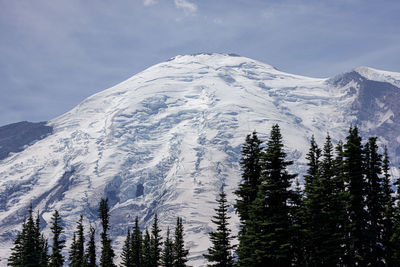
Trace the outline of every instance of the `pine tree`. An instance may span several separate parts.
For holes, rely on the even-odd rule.
[[[14,241],[14,245],[11,249],[11,254],[9,258],[8,257],[8,262],[7,266],[20,267],[24,266],[23,265],[23,248],[24,242],[23,244],[24,239],[26,223],[26,219],[25,218],[22,228],[21,232],[18,233],[16,238]]]
[[[366,204],[368,212],[368,222],[366,235],[368,239],[368,251],[366,259],[368,265],[375,266],[383,266],[383,256],[382,238],[383,228],[384,206],[385,206],[383,192],[383,185],[380,176],[382,172],[382,157],[378,152],[378,147],[376,143],[377,137],[371,137],[365,146],[364,153],[364,168],[367,185],[366,190]]]
[[[216,214],[213,218],[212,221],[217,227],[216,231],[209,233],[210,239],[212,246],[208,248],[208,253],[203,255],[211,264],[207,266],[224,267],[229,267],[233,266],[232,249],[235,247],[231,245],[231,241],[233,238],[231,235],[231,231],[229,228],[229,223],[228,221],[230,218],[227,213],[229,205],[227,204],[226,193],[222,190],[216,202],[220,205],[215,210]]]
[[[53,236],[52,252],[50,256],[50,260],[49,267],[62,267],[64,263],[64,258],[62,254],[62,250],[64,247],[65,240],[61,239],[61,235],[64,231],[62,225],[61,218],[58,211],[56,209],[52,217],[52,224],[51,229]]]
[[[239,266],[290,266],[292,261],[291,235],[293,230],[290,221],[290,208],[288,204],[293,193],[290,188],[292,181],[296,175],[291,174],[285,169],[294,163],[291,161],[286,161],[286,154],[283,150],[282,136],[278,125],[276,123],[272,128],[269,140],[266,147],[265,152],[262,156],[262,175],[257,197],[250,208],[249,219],[251,223],[246,234],[249,241],[247,244],[251,245],[250,254],[243,258],[239,257]]]
[[[394,233],[394,223],[395,219],[394,212],[395,214],[394,205],[393,191],[391,187],[389,169],[390,171],[389,163],[389,159],[387,149],[385,145],[384,152],[384,156],[382,164],[383,178],[383,199],[384,207],[382,225],[383,223],[382,244],[384,251],[383,258],[386,266],[390,267],[394,266],[393,261],[393,256],[395,249],[391,241],[391,239]]]
[[[236,194],[237,198],[235,205],[236,212],[238,213],[240,220],[240,228],[238,236],[239,241],[239,245],[236,252],[240,258],[244,259],[248,255],[251,253],[250,244],[247,244],[247,241],[252,241],[248,238],[249,234],[247,233],[249,221],[249,210],[253,202],[257,196],[258,188],[260,184],[261,168],[260,161],[262,153],[262,141],[259,140],[255,131],[251,134],[247,135],[245,143],[242,148],[240,164],[242,172],[242,182],[234,193]]]
[[[90,226],[89,238],[86,251],[85,254],[85,267],[96,267],[96,252],[95,233],[95,228],[92,226]]]
[[[174,259],[173,254],[173,246],[174,246],[173,242],[170,237],[170,230],[168,226],[167,231],[167,233],[166,238],[164,242],[164,248],[163,248],[161,260],[162,260],[162,266],[165,267],[173,267],[173,263]]]
[[[349,226],[348,224],[349,233],[348,244],[349,246],[347,250],[349,254],[348,257],[350,266],[364,265],[367,257],[367,248],[368,241],[365,235],[367,228],[367,221],[368,215],[365,210],[366,184],[363,174],[363,160],[361,138],[359,135],[357,127],[350,127],[349,134],[346,139],[346,143],[344,145],[344,160],[345,174],[347,181],[347,188],[349,196],[348,210],[349,214]]]
[[[324,222],[323,209],[324,205],[323,198],[321,179],[321,150],[315,142],[314,136],[311,137],[310,144],[310,149],[306,156],[308,168],[307,173],[305,176],[305,198],[304,202],[305,208],[306,223],[305,228],[306,240],[308,240],[306,248],[306,257],[309,265],[316,266],[323,264],[324,260],[321,254],[322,243],[323,241]]]
[[[184,241],[184,231],[183,227],[182,218],[177,217],[177,221],[174,236],[174,248],[173,252],[174,258],[173,266],[176,267],[183,267],[187,266],[186,264],[187,260],[187,256],[189,252],[186,248],[185,250]]]
[[[127,234],[122,251],[121,258],[121,266],[126,267],[133,267],[132,257],[132,253],[131,248],[132,250],[131,233],[129,229],[128,230]]]
[[[296,179],[295,188],[291,199],[290,206],[290,216],[292,228],[292,236],[291,243],[293,255],[293,259],[292,264],[295,266],[305,266],[308,261],[307,257],[306,244],[308,244],[308,241],[306,233],[306,225],[307,219],[305,209],[304,199],[304,195],[300,187],[299,179]]]
[[[142,264],[143,267],[151,267],[152,260],[151,245],[151,240],[149,232],[147,228],[146,228],[143,241],[142,252],[142,256],[141,260]]]
[[[137,267],[142,266],[142,234],[140,230],[138,221],[138,217],[136,217],[135,221],[135,225],[133,231],[132,230],[131,245],[131,249],[133,266]]]
[[[108,200],[107,198],[105,199],[101,199],[99,207],[99,217],[101,220],[102,226],[101,241],[102,247],[101,251],[100,266],[103,267],[114,267],[113,259],[115,255],[113,250],[111,246],[111,240],[108,235],[109,225],[109,219],[110,215],[109,214]]]
[[[241,153],[242,153],[242,157],[240,163],[241,168],[242,172],[242,183],[238,187],[238,189],[234,192],[238,198],[236,201],[235,207],[241,221],[243,223],[249,218],[248,211],[251,204],[255,199],[257,194],[258,187],[260,183],[261,168],[260,163],[260,159],[262,152],[262,142],[258,139],[256,131],[251,134],[247,135],[245,144],[243,145]]]
[[[160,261],[162,248],[161,247],[162,243],[162,239],[160,235],[161,229],[159,229],[158,222],[158,217],[155,213],[154,220],[151,230],[151,238],[150,242],[151,246],[150,245],[151,253],[151,266],[156,267],[158,266]]]
[[[45,266],[47,267],[48,261],[47,248],[47,240],[44,236],[40,234],[40,217],[38,212],[36,219],[33,218],[33,210],[31,205],[29,209],[28,216],[24,221],[22,225],[22,230],[18,233],[12,249],[11,248],[12,252],[8,260],[7,266],[30,266],[34,267],[41,266],[39,267]]]
[[[85,241],[84,234],[83,220],[83,216],[81,215],[80,214],[80,218],[78,222],[77,221],[77,226],[76,230],[73,235],[73,241],[70,248],[69,258],[71,267],[81,267],[84,265],[85,261],[84,245]]]

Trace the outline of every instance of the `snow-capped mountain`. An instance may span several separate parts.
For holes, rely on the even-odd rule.
[[[23,147],[23,151],[11,153],[0,162],[0,253],[3,258],[7,257],[12,241],[31,202],[35,210],[40,210],[43,224],[47,233],[52,212],[58,208],[65,222],[66,235],[69,239],[79,215],[84,214],[87,223],[96,221],[99,199],[108,197],[111,210],[113,248],[120,249],[127,231],[138,215],[142,227],[151,226],[153,214],[157,213],[163,227],[174,226],[177,215],[183,218],[191,266],[201,266],[204,262],[202,256],[209,244],[207,232],[214,228],[210,220],[216,206],[215,199],[220,189],[224,185],[230,202],[234,203],[233,192],[240,181],[239,159],[241,146],[247,134],[256,130],[264,141],[273,123],[280,125],[289,157],[297,162],[292,171],[304,172],[304,153],[308,148],[311,134],[321,145],[328,131],[334,142],[345,137],[350,124],[358,124],[365,134],[382,136],[381,142],[389,145],[393,163],[399,163],[395,156],[400,154],[400,107],[400,74],[362,67],[329,79],[311,78],[285,73],[261,62],[240,56],[219,54],[197,54],[177,57],[154,66],[111,88],[89,97],[69,112],[46,123],[53,129],[40,139]],[[231,226],[237,229],[238,220],[231,208]]]

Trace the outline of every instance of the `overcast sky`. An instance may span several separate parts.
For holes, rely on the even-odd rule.
[[[108,88],[153,65],[177,55],[204,52],[234,53],[264,62],[286,72],[315,77],[329,77],[359,66],[366,66],[400,72],[400,0],[230,0],[8,0],[0,0],[0,125],[24,120],[33,121],[45,121],[60,115],[69,110],[90,95]]]

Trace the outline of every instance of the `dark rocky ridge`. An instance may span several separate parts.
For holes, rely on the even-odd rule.
[[[9,156],[10,153],[15,153],[24,150],[24,146],[29,145],[36,141],[40,140],[44,138],[53,132],[53,128],[47,125],[47,122],[41,122],[35,123],[25,121],[11,124],[0,127],[0,160],[2,160]]]

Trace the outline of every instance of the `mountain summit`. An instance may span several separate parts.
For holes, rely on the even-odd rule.
[[[40,210],[42,221],[48,231],[51,214],[57,208],[66,223],[66,236],[70,237],[80,214],[96,224],[99,199],[108,197],[110,205],[113,247],[121,249],[127,229],[134,225],[134,218],[138,215],[142,227],[149,226],[154,214],[158,214],[160,225],[173,225],[178,215],[183,218],[187,243],[190,250],[190,264],[198,266],[204,263],[202,256],[209,244],[207,232],[212,230],[211,216],[217,203],[213,201],[223,185],[230,201],[235,202],[232,193],[240,182],[239,160],[241,147],[247,134],[256,129],[264,140],[272,124],[280,124],[288,156],[296,162],[294,171],[303,173],[305,165],[304,153],[307,149],[312,133],[320,144],[328,131],[334,142],[345,137],[350,124],[358,124],[365,134],[382,136],[381,142],[389,145],[393,163],[397,164],[393,157],[400,154],[400,140],[399,101],[400,73],[386,72],[363,67],[328,79],[312,78],[282,72],[269,65],[244,57],[220,54],[198,54],[177,57],[154,66],[111,88],[89,97],[69,112],[46,123],[53,130],[41,139],[24,147],[22,151],[10,154],[0,162],[0,244],[2,257],[7,257],[11,243],[31,203],[35,210]],[[239,224],[231,208],[232,224],[236,228]]]

